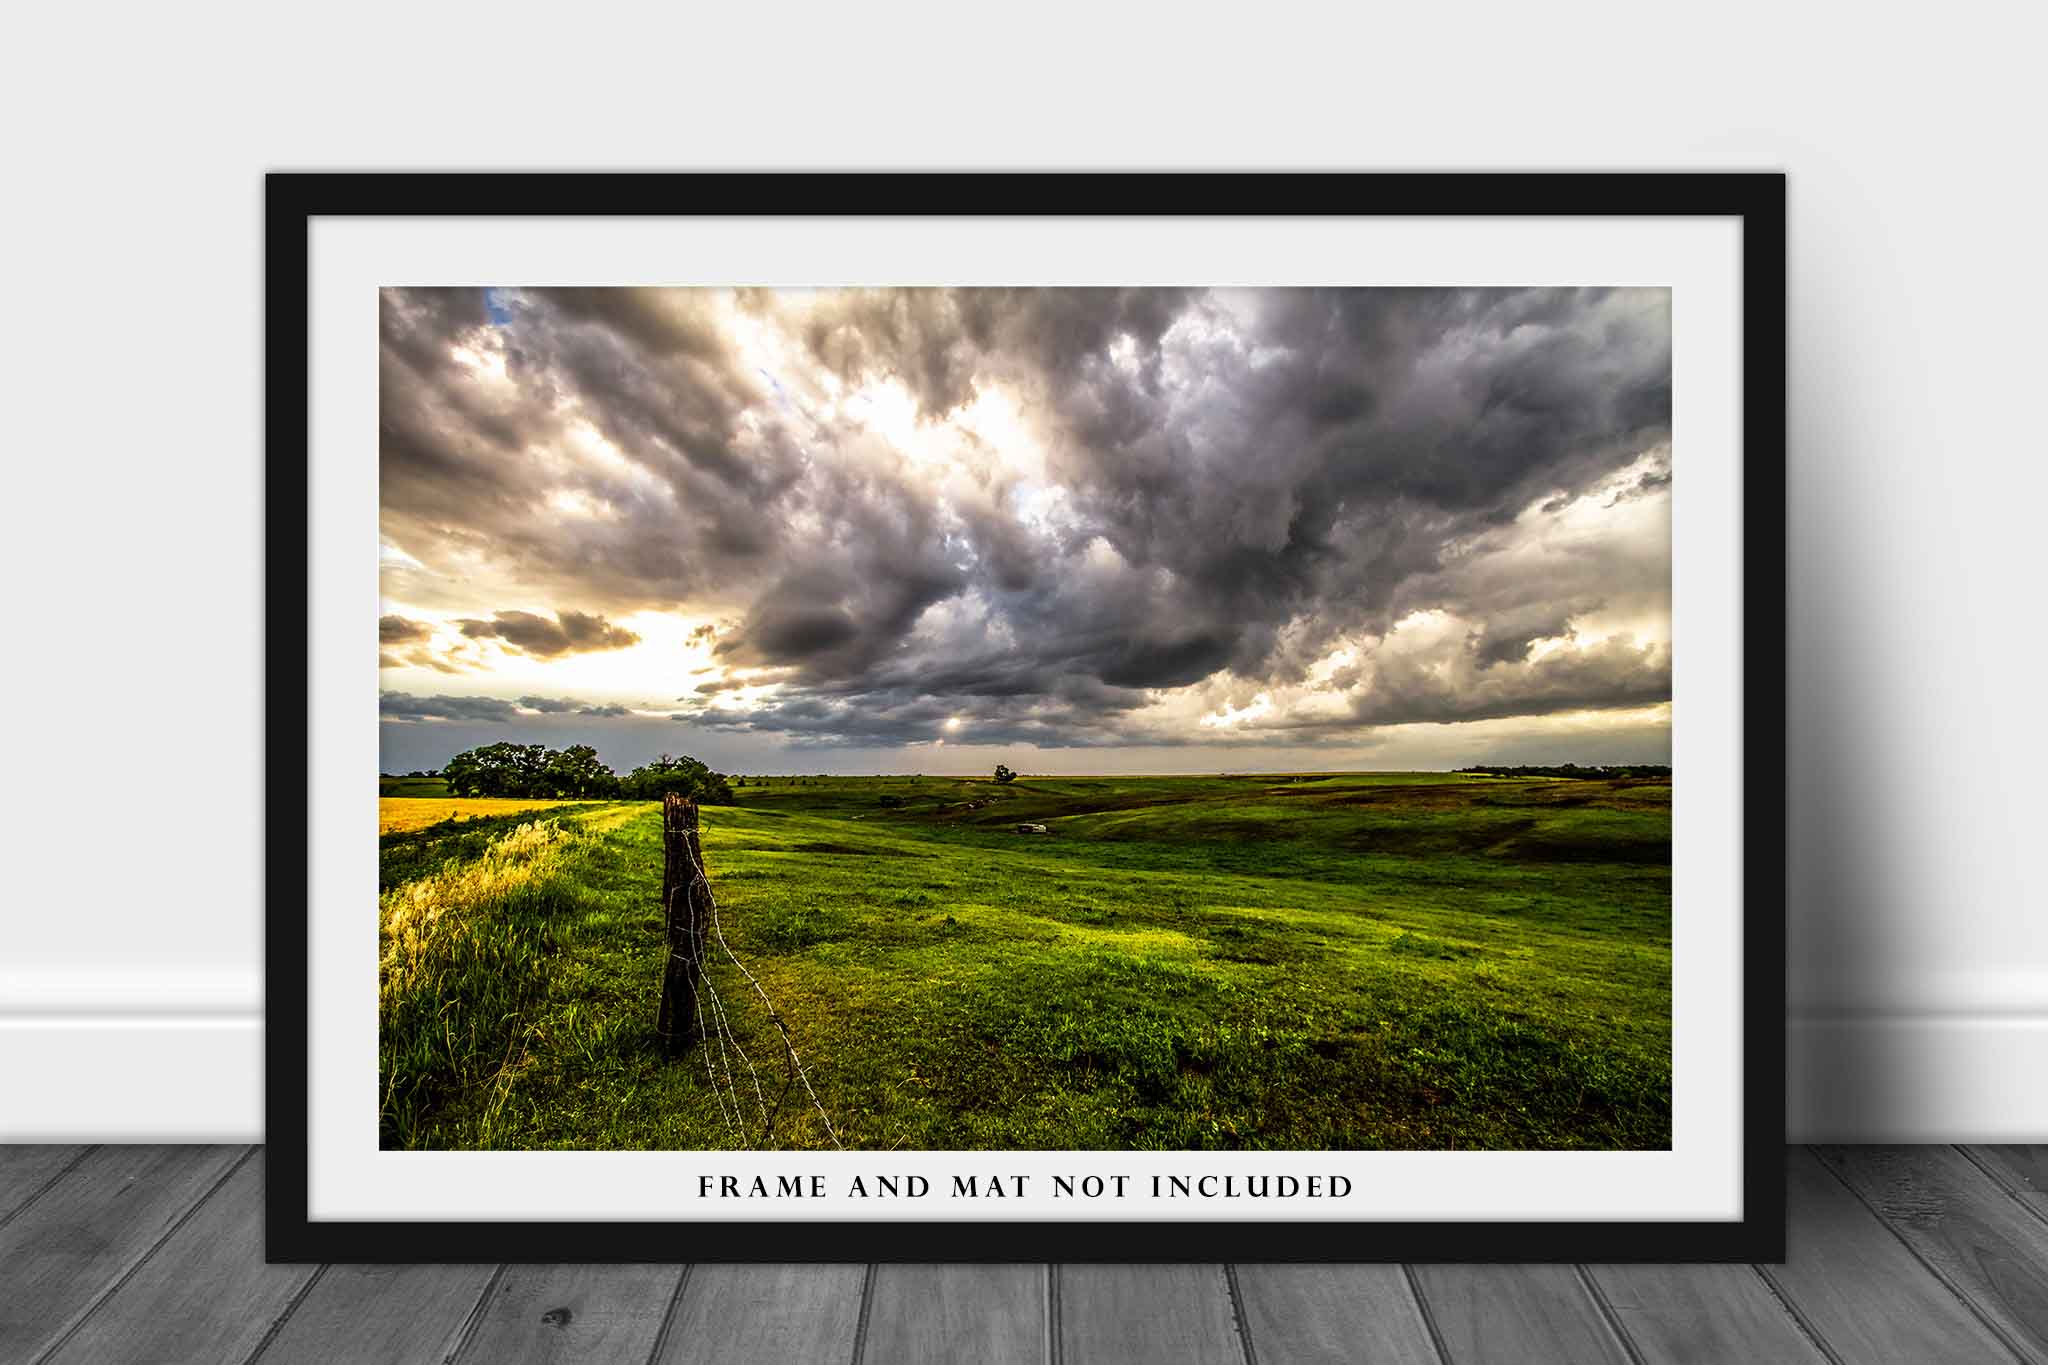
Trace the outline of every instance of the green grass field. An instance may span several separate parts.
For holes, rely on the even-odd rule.
[[[379,776],[379,798],[445,798],[451,796],[444,778],[438,777],[423,778],[399,776]]]
[[[776,1003],[840,1141],[855,1149],[1412,1148],[1667,1148],[1671,1134],[1670,783],[1382,774],[975,781],[943,778],[750,779],[736,806],[703,809],[703,846],[726,940]],[[613,803],[387,835],[383,841],[382,1139],[387,1146],[439,1148],[688,1148],[828,1146],[826,1126],[800,1087],[762,1124],[785,1081],[780,1040],[744,977],[720,955],[708,975],[763,1083],[762,1103],[736,1060],[745,1124],[735,1128],[715,1047],[664,1063],[652,1033],[662,960],[660,814],[652,804]],[[1044,822],[1048,835],[1017,835],[1018,822]]]

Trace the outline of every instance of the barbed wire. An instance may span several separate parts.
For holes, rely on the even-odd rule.
[[[719,1088],[709,1049],[704,1049],[703,1054],[708,1078],[722,1118],[737,1138],[743,1136],[735,1117],[728,1113],[724,1094]],[[700,994],[695,1001],[699,1038],[706,1034],[702,996]]]
[[[708,977],[700,975],[700,984],[711,996],[713,1007],[713,1018],[721,1034],[721,1051],[727,1040],[749,1071],[757,1099],[757,1105],[763,1121],[763,1142],[772,1131],[772,1121],[767,1108],[757,1069],[739,1042],[721,998]],[[742,1103],[728,1063],[728,1085],[732,1090],[735,1109],[741,1109]]]
[[[700,853],[689,838],[682,842],[691,860],[693,885],[701,887],[705,905],[709,910],[713,935],[725,956],[747,981],[761,1001],[784,1046],[787,1061],[796,1081],[800,1081],[836,1149],[845,1150],[829,1115],[818,1098],[809,1076],[794,1046],[788,1027],[760,982],[730,947],[723,933],[716,900]],[[774,1119],[779,1116],[782,1100],[779,1096],[775,1111],[765,1116],[764,1141],[772,1134]],[[714,1017],[722,1014],[722,1006],[714,992]],[[758,1090],[758,1072],[754,1079]],[[789,1092],[786,1084],[783,1097]]]

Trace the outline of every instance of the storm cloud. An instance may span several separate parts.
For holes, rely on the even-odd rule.
[[[576,699],[526,695],[513,700],[484,696],[417,695],[386,690],[380,697],[380,715],[390,721],[489,721],[513,723],[537,717],[583,716],[601,718],[623,717],[632,714],[631,708],[614,704],[590,705]]]
[[[492,697],[435,695],[423,696],[386,691],[380,698],[380,714],[387,719],[403,721],[438,720],[474,720],[511,721],[518,715],[518,707],[512,702]]]
[[[493,639],[526,653],[545,658],[577,652],[625,648],[638,643],[639,637],[606,621],[603,617],[569,611],[559,612],[555,621],[524,611],[498,611],[491,620],[464,619],[455,623],[464,637],[471,639]]]
[[[480,666],[472,657],[420,648],[435,626],[456,646],[483,641],[538,663],[609,651],[634,661],[640,693],[683,696],[678,717],[708,730],[823,746],[963,742],[1071,747],[1358,743],[1382,727],[1651,708],[1670,700],[1669,519],[1672,475],[1670,295],[1662,289],[1271,289],[761,291],[391,290],[383,294],[380,415],[387,665],[448,670]],[[463,719],[444,697],[386,695],[387,716]],[[593,694],[573,710],[619,704]]]

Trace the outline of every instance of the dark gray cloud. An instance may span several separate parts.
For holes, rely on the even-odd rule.
[[[480,291],[386,291],[380,416],[385,539],[419,564],[386,569],[388,599],[460,614],[458,630],[544,658],[634,643],[607,615],[669,610],[689,617],[718,662],[783,684],[769,702],[734,707],[720,679],[685,694],[693,724],[854,745],[931,739],[952,719],[979,741],[1075,745],[1155,742],[1131,724],[1164,690],[1237,679],[1246,689],[1295,687],[1339,644],[1364,650],[1343,718],[1301,727],[1351,736],[1375,726],[1642,705],[1669,699],[1669,651],[1620,641],[1535,653],[1601,612],[1668,620],[1668,539],[1631,520],[1606,539],[1580,525],[1538,557],[1527,511],[1564,519],[1592,493],[1615,515],[1670,490],[1670,302],[1667,290],[904,290],[801,294],[599,289],[500,291],[502,326],[486,317]],[[1420,662],[1381,643],[1408,613],[1448,611],[1467,625],[1460,654]],[[996,393],[1019,414],[1036,468],[968,420],[977,400]],[[845,398],[879,383],[901,385],[915,414],[910,439]],[[906,438],[939,450],[955,473],[936,479],[900,447]],[[575,601],[589,613],[497,610],[495,602]]]
[[[1385,661],[1370,687],[1356,699],[1349,721],[1370,726],[1421,723],[1447,723],[1573,711],[1645,706],[1670,699],[1670,651],[1624,639],[1610,639],[1585,649],[1560,651],[1519,667],[1469,667],[1462,659],[1447,668],[1419,660]],[[1471,662],[1483,662],[1483,652]]]
[[[422,696],[385,691],[380,698],[380,714],[388,720],[411,721],[436,720],[472,720],[511,721],[518,716],[516,703],[497,698],[438,695]]]
[[[1568,634],[1573,615],[1592,609],[1596,602],[1544,600],[1525,605],[1505,607],[1489,618],[1471,642],[1478,664],[1488,666],[1519,662],[1525,659],[1537,641],[1558,638]]]
[[[509,723],[539,717],[572,716],[602,718],[624,717],[633,714],[629,708],[614,704],[593,705],[571,698],[523,696],[513,701],[484,696],[416,695],[387,690],[380,695],[380,713],[387,721],[492,721]]]
[[[639,635],[612,624],[603,617],[570,611],[559,611],[555,620],[524,611],[497,611],[491,620],[463,619],[455,623],[463,636],[472,639],[494,639],[527,654],[545,658],[592,651],[626,648],[639,642]]]
[[[1352,692],[1342,714],[1301,719],[1262,719],[1229,730],[1133,730],[1119,722],[1142,702],[1142,694],[1111,688],[1065,687],[1056,694],[1018,700],[999,696],[866,690],[846,696],[810,695],[739,710],[703,710],[670,716],[702,729],[749,732],[799,745],[849,747],[943,738],[981,745],[1030,745],[1046,749],[1170,746],[1198,742],[1221,747],[1315,744],[1333,741],[1355,744],[1377,727],[1502,719],[1574,711],[1639,708],[1670,699],[1672,658],[1667,648],[1619,637],[1529,661],[1488,659],[1481,638],[1447,651],[1377,656],[1371,678]]]

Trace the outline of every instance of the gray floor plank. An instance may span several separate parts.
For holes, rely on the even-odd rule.
[[[1260,1365],[1438,1365],[1441,1361],[1405,1273],[1394,1265],[1246,1264],[1235,1267],[1246,1330]]]
[[[2008,1190],[2043,1217],[2048,1219],[2048,1145],[2019,1146],[2009,1145],[1969,1146],[1968,1153]]]
[[[0,1221],[14,1213],[63,1172],[68,1165],[84,1156],[88,1149],[75,1145],[0,1145]]]
[[[1044,1266],[773,1265],[670,1267],[331,1267],[323,1271],[261,1264],[262,1164],[229,1147],[0,1147],[0,1359],[67,1365],[244,1360],[259,1341],[263,1361],[442,1365],[459,1347],[461,1365],[647,1360],[733,1365],[895,1365],[960,1360],[977,1365],[1045,1365],[1056,1346],[1063,1365],[1244,1365],[1246,1339],[1259,1365],[1593,1361],[1723,1361],[1817,1362],[1816,1337],[1842,1362],[2038,1360],[2048,1365],[2048,1147],[1793,1150],[1789,1155],[1790,1247],[1785,1266],[1556,1266],[1423,1266],[1410,1278],[1395,1266],[1237,1266],[1235,1306],[1223,1266],[1060,1266],[1051,1296]]]
[[[867,1272],[861,1265],[703,1265],[692,1266],[658,1360],[664,1365],[846,1365],[853,1357]]]
[[[0,1230],[0,1286],[0,1361],[30,1361],[62,1335],[89,1306],[145,1256],[248,1150],[216,1146],[110,1146],[99,1148],[60,1177],[50,1189]]]
[[[1224,1272],[1219,1265],[1065,1265],[1056,1269],[1061,1358],[1067,1365],[1242,1365],[1243,1356]]]
[[[1047,1360],[1048,1272],[1043,1265],[931,1265],[889,1264],[876,1267],[871,1293],[864,1359],[877,1365],[944,1365],[968,1360],[976,1365],[1041,1365]]]
[[[483,1303],[483,1313],[460,1358],[467,1365],[568,1365],[644,1365],[682,1280],[681,1265],[511,1265]]]
[[[1923,1365],[1935,1361],[2010,1361],[2012,1353],[1841,1183],[1811,1153],[1795,1150],[1788,1159],[1789,1226],[1786,1263],[1761,1268],[1783,1297],[1839,1358],[1862,1365]]]
[[[1566,1265],[1421,1265],[1412,1269],[1425,1306],[1453,1365],[1493,1365],[1494,1361],[1519,1365],[1592,1365],[1593,1361],[1628,1365],[1628,1357],[1574,1268]]]
[[[441,1365],[457,1348],[497,1267],[486,1265],[335,1265],[326,1268],[258,1358],[265,1365]]]
[[[246,1360],[315,1272],[315,1267],[263,1263],[264,1163],[258,1159],[244,1162],[111,1296],[100,1302],[49,1359],[48,1365],[113,1365],[117,1362],[205,1365]]]
[[[1956,1149],[1944,1146],[1819,1148],[1820,1159],[1848,1183],[1955,1291],[1968,1299],[2024,1360],[2048,1365],[2048,1228]]]
[[[653,1349],[684,1271],[681,1265],[510,1265],[488,1295],[478,1324],[458,1359],[469,1365],[644,1365]]]
[[[1751,1266],[1721,1264],[1636,1264],[1588,1266],[1587,1270],[1626,1336],[1646,1365],[1714,1365],[1729,1361],[1765,1361],[1783,1365],[1823,1365],[1826,1359]]]

